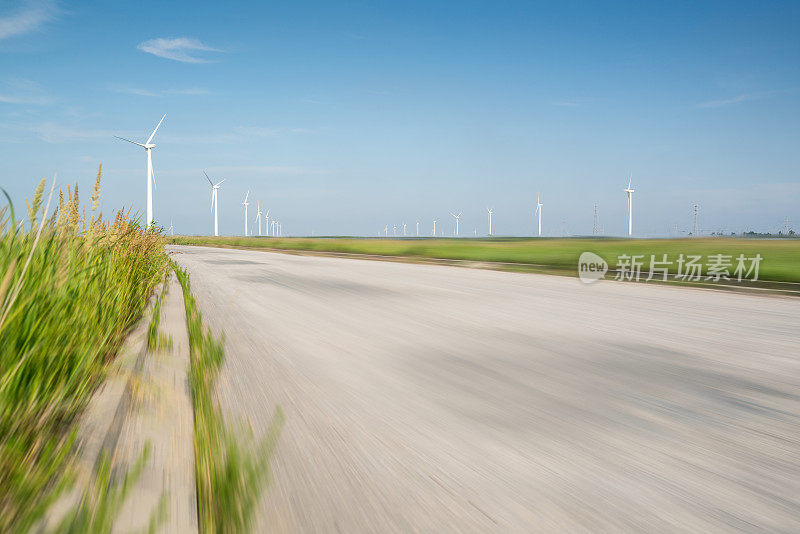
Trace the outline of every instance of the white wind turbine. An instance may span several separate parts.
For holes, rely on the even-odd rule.
[[[257,204],[257,214],[256,219],[258,223],[258,234],[256,235],[260,236],[262,235],[261,224],[261,220],[262,212],[260,208],[260,201],[258,201]]]
[[[463,212],[459,212],[457,215],[452,213],[450,214],[455,218],[456,224],[455,237],[459,237],[459,220],[462,213]]]
[[[627,194],[628,212],[628,235],[631,236],[632,234],[632,195],[635,190],[631,188],[632,176],[632,172],[629,176],[629,182],[628,187],[624,190]]]
[[[492,234],[492,219],[493,209],[491,208],[487,208],[488,216],[488,222],[489,230],[488,234],[491,238]]]
[[[242,204],[244,207],[244,235],[248,237],[248,226],[247,213],[249,204],[248,202],[249,194],[249,190],[248,190],[245,198]]]
[[[406,237],[406,228],[407,226],[405,222],[403,222],[402,225],[403,236]]]
[[[174,229],[172,219],[170,220],[170,224],[169,231],[171,236],[174,236]]]
[[[268,209],[265,214],[265,221],[267,236],[270,236],[270,217],[269,219],[270,210]]]
[[[203,171],[212,188],[211,205],[211,209],[213,213],[214,217],[214,236],[218,236],[218,190],[225,179],[215,184],[210,179],[205,171]]]
[[[538,236],[541,236],[541,226],[542,208],[543,204],[540,201],[540,196],[537,192],[537,207],[535,211],[535,215],[538,215]]]
[[[117,138],[137,145],[145,149],[147,161],[147,187],[146,210],[146,226],[150,227],[153,221],[152,190],[155,183],[152,162],[151,151],[156,145],[151,143],[157,130],[167,114],[164,114],[159,122],[145,143],[143,144],[124,138],[117,136]]]
[[[276,231],[275,227],[276,223],[276,221],[273,217],[272,224],[272,236],[275,237],[276,237]]]
[[[437,219],[433,219],[433,236],[436,237],[436,227]]]
[[[419,237],[419,221],[417,221],[416,224],[416,236]]]

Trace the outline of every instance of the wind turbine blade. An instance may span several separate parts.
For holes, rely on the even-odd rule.
[[[139,146],[144,148],[145,147],[143,144],[124,138],[117,136],[113,136],[117,138],[128,142]]]
[[[151,163],[152,178],[153,182],[153,187],[155,191],[156,188],[156,183],[155,172],[154,168]]]
[[[214,184],[213,183],[210,179],[205,171],[203,171],[204,174],[207,179],[212,186],[212,188]]]
[[[628,189],[632,188],[631,187],[632,179],[632,171],[629,175],[629,180]]]
[[[216,184],[215,183],[215,187],[218,187],[226,180],[224,179],[222,180]]]
[[[165,113],[148,139],[146,143],[146,144],[150,144],[156,132],[160,125],[163,121],[166,115]]]
[[[248,201],[250,191],[248,190],[246,194],[246,198],[245,198],[244,202],[247,203],[247,199]]]

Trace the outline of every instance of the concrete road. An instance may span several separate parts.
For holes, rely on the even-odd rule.
[[[800,531],[800,300],[610,281],[587,286],[573,278],[370,261],[192,247],[171,247],[178,262],[187,268],[208,325],[226,334],[228,359],[219,387],[224,408],[249,420],[257,434],[264,431],[276,403],[288,416],[274,461],[274,478],[261,506],[258,531],[295,532],[624,532]]]

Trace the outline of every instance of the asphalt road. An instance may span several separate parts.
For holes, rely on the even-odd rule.
[[[261,505],[258,532],[549,532],[800,531],[800,300],[654,285],[607,282],[585,285],[573,278],[424,265],[176,246],[176,261],[187,268],[207,324],[226,335],[227,359],[218,393],[226,410],[250,421],[257,435],[265,430],[276,403],[286,412],[286,423],[273,463],[273,479]]]

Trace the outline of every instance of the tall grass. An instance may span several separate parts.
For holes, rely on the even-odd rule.
[[[183,290],[190,348],[190,381],[194,412],[194,427],[197,499],[200,531],[204,533],[237,533],[249,530],[252,525],[253,513],[261,493],[269,478],[269,463],[283,425],[284,415],[278,406],[265,434],[257,445],[250,447],[250,440],[240,440],[242,429],[237,430],[225,421],[221,410],[214,399],[214,385],[225,357],[223,340],[216,338],[203,324],[201,315],[191,291],[188,274],[173,263],[173,267]]]
[[[78,419],[132,325],[141,316],[149,296],[163,274],[166,261],[161,233],[147,230],[121,211],[108,223],[98,211],[101,175],[99,171],[92,196],[89,220],[79,201],[78,185],[58,193],[58,206],[50,216],[44,208],[44,180],[40,183],[27,207],[28,225],[17,220],[11,200],[0,211],[0,532],[27,532],[70,481],[69,466],[74,453],[75,427]]]

